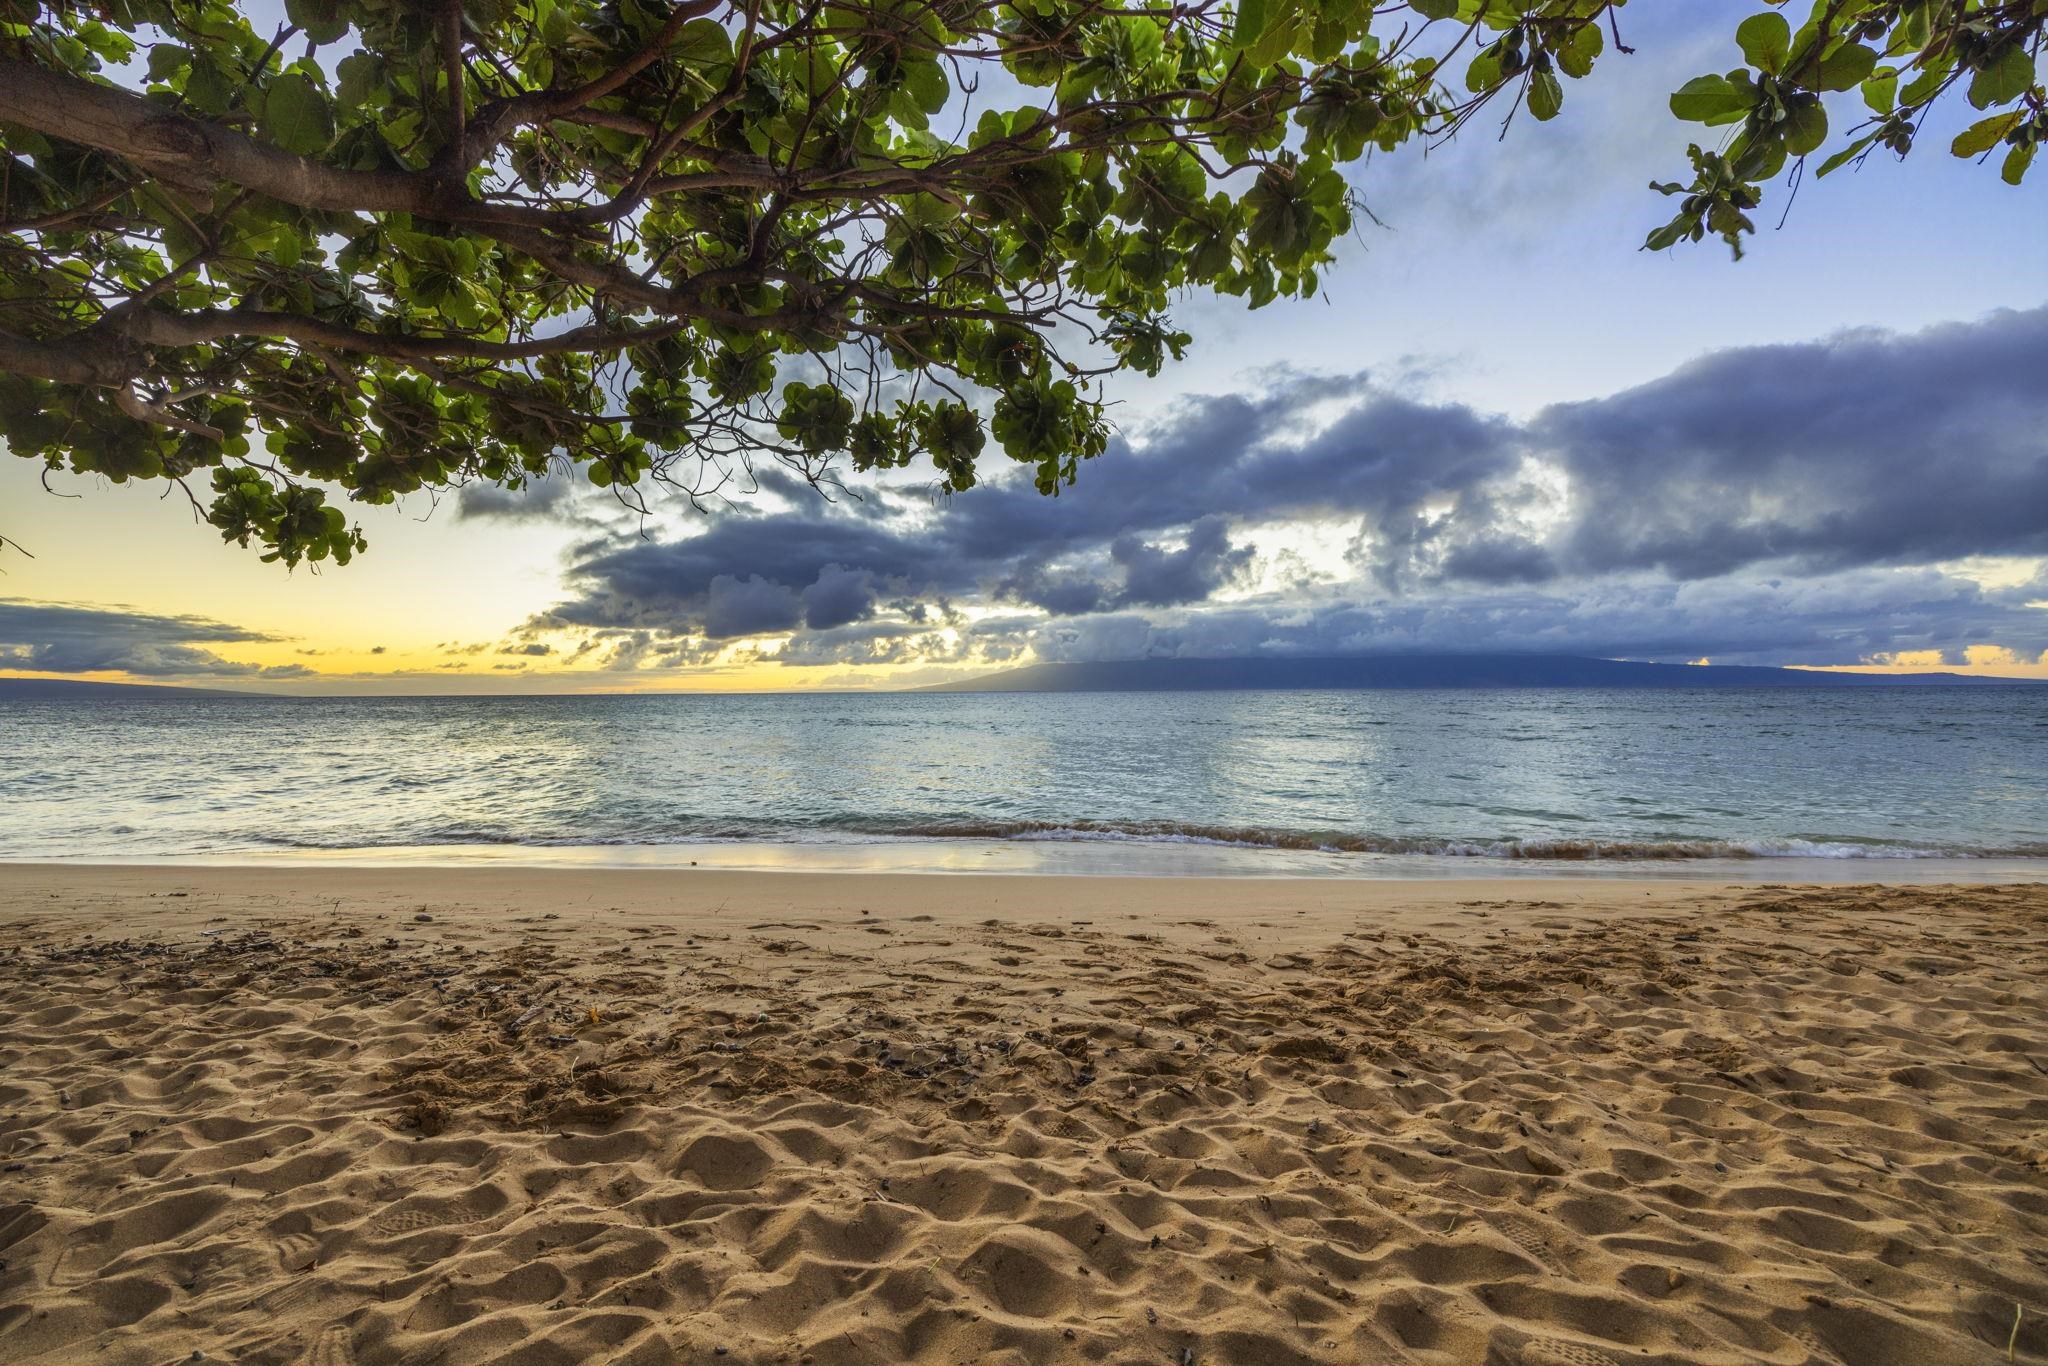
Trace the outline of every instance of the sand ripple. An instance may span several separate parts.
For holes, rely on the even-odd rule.
[[[1221,923],[1132,932],[1105,922],[861,918],[694,922],[414,914],[318,900],[145,938],[18,915],[0,931],[0,1359],[11,1361],[473,1362],[1140,1363],[1963,1363],[2048,1357],[2048,889],[1766,889],[1599,921],[1507,899],[1446,909],[1468,933],[1357,924],[1298,951],[1267,953]]]

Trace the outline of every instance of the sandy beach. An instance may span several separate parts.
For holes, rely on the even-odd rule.
[[[2048,1358],[2048,886],[1773,886],[1603,880],[1383,882],[821,875],[678,871],[42,867],[0,865],[0,1361],[995,1363],[1964,1363]]]

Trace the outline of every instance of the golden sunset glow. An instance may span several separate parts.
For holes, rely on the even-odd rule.
[[[944,652],[937,658],[782,662],[795,637],[778,632],[714,642],[678,636],[667,648],[689,647],[686,664],[635,656],[630,635],[533,624],[564,597],[561,565],[587,529],[539,521],[513,524],[462,519],[446,501],[360,511],[373,550],[345,569],[309,567],[288,573],[218,539],[177,504],[99,481],[55,479],[46,494],[30,470],[0,466],[6,505],[33,513],[20,524],[23,552],[5,551],[0,598],[215,623],[224,636],[213,640],[197,625],[188,640],[227,667],[181,675],[108,669],[89,675],[113,681],[194,683],[225,688],[300,693],[743,692],[916,688],[1030,660],[973,658],[952,626],[923,637]],[[1279,591],[1296,579],[1343,587],[1346,540],[1341,524],[1305,523],[1257,530],[1247,538],[1257,557],[1244,581],[1216,595],[1224,605]],[[1959,648],[1876,651],[1854,663],[1784,662],[1831,671],[1894,674],[1945,672],[1972,676],[2048,679],[2048,656],[1980,640]],[[1957,564],[1951,571],[1991,591],[2009,591],[2043,572],[2040,560],[1991,557]],[[1000,603],[956,607],[963,624],[1002,617]],[[2026,603],[2048,623],[2048,600]],[[35,676],[37,671],[13,666],[0,675]],[[1732,662],[1708,655],[1696,664]]]

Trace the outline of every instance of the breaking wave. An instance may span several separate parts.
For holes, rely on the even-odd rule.
[[[1734,841],[1718,839],[1606,839],[1575,837],[1479,840],[1426,836],[1399,836],[1206,825],[1163,821],[1087,821],[1057,822],[1022,820],[934,822],[868,830],[863,833],[898,838],[1034,841],[1116,841],[1194,844],[1313,852],[1569,861],[1788,858],[1881,858],[2028,857],[2048,855],[2048,845],[2007,850],[1930,848],[1857,841],[1787,838]]]
[[[1343,855],[1429,857],[1572,862],[1786,859],[2048,858],[2048,844],[2005,848],[1928,847],[1858,840],[1792,837],[1745,840],[1558,837],[1482,839],[1263,828],[1152,820],[998,820],[964,818],[890,822],[854,819],[811,826],[778,823],[716,822],[687,829],[554,837],[442,826],[407,836],[329,841],[273,837],[260,842],[304,850],[483,845],[535,847],[615,847],[777,843],[798,845],[968,841],[1173,844]]]

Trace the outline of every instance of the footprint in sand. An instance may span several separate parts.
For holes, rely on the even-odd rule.
[[[1567,1269],[1538,1226],[1531,1221],[1520,1216],[1508,1215],[1495,1220],[1495,1228],[1519,1248],[1553,1274],[1562,1275],[1567,1274]],[[1603,1356],[1598,1359],[1603,1362],[1609,1359]]]
[[[301,1277],[257,1295],[244,1306],[271,1317],[283,1317],[315,1299],[320,1292],[320,1283],[317,1278]]]
[[[303,1366],[354,1366],[355,1361],[350,1330],[345,1325],[335,1324],[324,1329],[302,1359]]]
[[[1523,1344],[1518,1354],[1523,1366],[1618,1366],[1616,1357],[1591,1346],[1555,1339],[1536,1339]]]
[[[375,1220],[369,1226],[370,1233],[380,1236],[415,1232],[453,1225],[472,1223],[483,1217],[481,1213],[460,1206],[447,1209],[402,1209],[389,1212]]]

